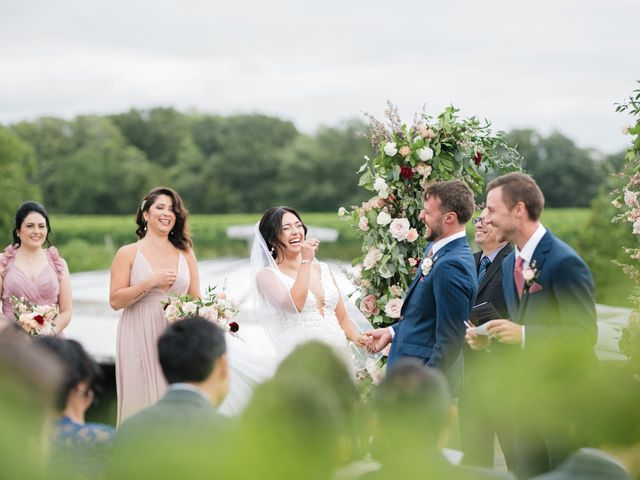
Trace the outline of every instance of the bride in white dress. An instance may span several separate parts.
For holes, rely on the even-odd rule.
[[[334,348],[348,363],[352,364],[352,350],[349,342],[356,347],[364,348],[369,340],[362,332],[370,330],[371,326],[362,315],[360,325],[356,324],[353,313],[350,315],[327,264],[318,262],[315,258],[320,243],[318,239],[306,238],[307,229],[296,210],[286,207],[274,207],[265,212],[259,224],[252,250],[252,268],[257,287],[254,293],[254,305],[259,305],[258,312],[276,349],[279,359],[285,358],[298,344],[311,340],[323,341]]]
[[[255,385],[270,377],[279,363],[297,346],[311,340],[317,340],[330,345],[354,375],[357,371],[365,369],[373,371],[381,354],[370,355],[365,351],[369,338],[362,334],[374,329],[360,311],[349,300],[345,301],[327,264],[317,261],[315,257],[320,243],[317,239],[306,238],[307,228],[296,211],[288,207],[275,207],[266,211],[255,229],[251,257],[250,288],[255,319],[263,325],[276,353],[276,358],[264,358],[253,354],[249,345],[230,344],[229,358],[232,376],[229,395],[221,407],[220,412],[230,415],[239,413],[247,402]]]

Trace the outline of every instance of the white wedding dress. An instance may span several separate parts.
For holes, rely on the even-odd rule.
[[[380,354],[370,355],[347,340],[336,315],[336,310],[341,296],[327,264],[314,260],[313,266],[319,265],[321,282],[324,298],[321,305],[310,289],[301,312],[296,308],[290,293],[295,280],[280,271],[260,234],[256,223],[251,256],[251,270],[250,285],[253,313],[257,322],[262,324],[275,352],[272,356],[257,354],[255,346],[230,338],[227,343],[231,380],[229,394],[219,409],[224,415],[235,415],[241,412],[249,400],[256,385],[272,377],[279,363],[299,345],[314,340],[326,343],[332,348],[354,376],[357,371],[365,368],[371,372],[376,368]],[[372,326],[349,299],[343,299],[349,318],[361,332],[372,330]]]
[[[321,284],[324,295],[322,306],[313,293],[309,291],[304,306],[298,316],[286,315],[280,315],[278,319],[281,339],[276,348],[278,359],[282,359],[292,352],[296,346],[309,341],[315,340],[323,342],[332,347],[337,354],[343,359],[349,368],[353,369],[353,363],[347,338],[338,321],[336,310],[340,296],[327,264],[315,261],[314,264],[319,264]],[[295,280],[277,270],[277,274],[289,289],[293,286]]]

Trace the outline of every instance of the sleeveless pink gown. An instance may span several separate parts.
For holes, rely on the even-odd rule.
[[[116,371],[117,403],[117,424],[119,425],[127,418],[140,410],[157,402],[167,389],[167,384],[159,364],[157,348],[157,340],[167,326],[162,303],[168,299],[168,293],[158,289],[153,289],[135,303],[125,308],[118,325],[117,338]],[[153,273],[150,264],[137,247],[135,259],[131,268],[130,279],[130,286],[138,284]],[[182,253],[180,251],[176,281],[169,291],[179,295],[187,294],[190,281],[189,267]]]
[[[50,247],[45,251],[48,261],[48,265],[33,280],[13,263],[19,246],[10,245],[5,248],[0,265],[0,274],[3,278],[2,297],[2,312],[7,318],[16,321],[9,298],[13,296],[24,297],[35,304],[40,305],[59,304],[60,282],[64,273],[64,262],[55,247]]]

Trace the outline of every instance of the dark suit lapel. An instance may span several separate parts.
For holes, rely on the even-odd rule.
[[[502,269],[502,279],[503,291],[508,310],[513,321],[517,323],[518,319],[517,317],[519,306],[519,301],[515,287],[513,272],[515,264],[515,251],[512,250],[503,260]]]
[[[478,287],[478,294],[480,294],[484,289],[489,282],[496,274],[500,269],[503,260],[510,252],[509,243],[500,250],[494,259],[491,263]],[[477,269],[479,266],[479,259],[477,263]],[[481,254],[479,258],[481,258]]]

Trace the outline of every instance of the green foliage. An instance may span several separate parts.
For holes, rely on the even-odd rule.
[[[13,227],[14,213],[23,199],[38,199],[40,192],[29,182],[28,177],[32,174],[35,167],[34,153],[31,147],[20,139],[10,129],[0,126],[0,183],[0,231],[3,235],[3,240],[8,243],[11,239],[11,232]]]
[[[493,133],[488,122],[481,123],[477,118],[459,119],[456,107],[449,106],[435,119],[424,113],[410,125],[402,123],[396,108],[390,103],[386,112],[387,125],[370,116],[372,144],[376,150],[376,157],[367,160],[359,170],[362,174],[359,183],[366,190],[375,191],[376,195],[360,207],[354,207],[346,218],[362,238],[362,253],[351,262],[361,267],[359,277],[353,279],[359,289],[359,306],[365,315],[371,318],[374,325],[391,324],[399,315],[399,306],[420,261],[425,243],[425,226],[419,217],[423,202],[422,196],[426,183],[458,179],[466,183],[473,192],[480,193],[484,185],[484,175],[490,172],[504,172],[518,169],[519,154],[509,146],[503,133]]]
[[[523,158],[523,169],[534,178],[544,193],[546,206],[554,208],[579,207],[588,207],[597,194],[606,174],[600,163],[595,159],[592,151],[577,147],[572,140],[555,131],[546,138],[532,129],[512,130],[507,136],[510,143],[514,144]]]

